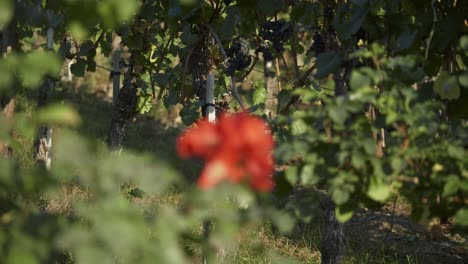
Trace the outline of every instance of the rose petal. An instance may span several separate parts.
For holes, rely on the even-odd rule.
[[[202,172],[202,173],[197,182],[198,186],[203,189],[208,189],[213,187],[218,184],[224,180],[228,180],[232,182],[238,182],[244,177],[245,173],[238,167],[231,163],[224,160],[219,159],[215,159],[207,162]]]
[[[208,158],[212,156],[221,142],[221,137],[215,125],[211,123],[206,120],[202,120],[193,127],[189,129],[178,139],[177,144],[177,151],[179,155],[183,158],[187,158],[191,156],[196,156],[206,158]]]

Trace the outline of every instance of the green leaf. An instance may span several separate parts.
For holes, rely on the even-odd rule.
[[[100,18],[103,22],[105,26],[111,28],[122,22],[125,22],[131,19],[136,13],[139,7],[139,1],[131,0],[126,1],[116,0],[105,0],[100,2],[97,6],[97,10],[100,16]]]
[[[370,177],[368,192],[367,190],[367,195],[372,199],[379,202],[383,202],[389,197],[391,189],[391,187],[386,185],[380,178],[374,174]]]
[[[183,123],[188,126],[192,124],[197,120],[200,118],[200,112],[201,102],[196,102],[187,104],[181,109],[180,114]]]
[[[24,136],[27,138],[32,138],[35,136],[36,130],[35,124],[32,124],[31,121],[30,117],[29,117],[24,113],[15,114],[14,121],[14,125],[15,131]]]
[[[2,30],[7,23],[8,23],[11,18],[13,14],[13,7],[12,0],[4,0],[0,1],[0,30]]]
[[[290,101],[292,97],[291,92],[291,90],[286,90],[284,89],[280,91],[277,96],[279,109],[281,109]]]
[[[132,49],[139,50],[143,49],[143,34],[136,32],[138,33],[135,33],[129,37],[127,43],[128,47]]]
[[[342,105],[338,103],[337,105],[331,105],[327,108],[329,116],[333,121],[334,122],[338,124],[344,124],[344,123],[348,117],[348,113],[345,108],[341,106]],[[338,98],[341,99],[342,97]],[[340,100],[341,102],[343,101],[341,100]]]
[[[465,35],[460,38],[460,45],[461,49],[465,52],[465,55],[468,55],[468,35]]]
[[[73,75],[77,77],[84,77],[86,65],[87,64],[85,60],[83,59],[78,59],[75,63],[71,65],[70,69]]]
[[[301,135],[307,132],[307,125],[302,119],[295,117],[291,125],[291,133],[294,135]],[[296,115],[296,114],[297,113],[293,114]]]
[[[353,215],[353,210],[347,211],[340,207],[336,207],[335,209],[335,213],[337,220],[343,223],[344,222],[346,222],[351,219]]]
[[[257,0],[257,5],[263,14],[267,16],[271,16],[275,14],[278,10],[283,9],[285,5],[283,0],[259,0],[258,2]]]
[[[137,110],[141,115],[150,111],[152,107],[151,100],[152,102],[152,96],[149,94],[142,94],[138,96],[138,101]]]
[[[318,56],[316,60],[317,70],[316,74],[315,75],[316,78],[323,78],[327,76],[329,74],[334,72],[340,67],[342,59],[342,55],[338,52],[334,51],[328,51],[330,52],[323,53]]]
[[[219,29],[219,33],[218,34],[221,40],[228,40],[232,39],[236,26],[236,25],[240,19],[238,11],[239,10],[235,7],[228,7],[226,11],[227,14],[225,19],[223,20],[221,25]]]
[[[456,193],[459,189],[461,185],[461,183],[458,177],[459,176],[453,175],[450,176],[446,178],[446,183],[445,183],[442,195],[443,197],[447,197]]]
[[[40,110],[37,117],[38,122],[42,123],[62,125],[75,126],[79,125],[81,123],[81,119],[77,112],[69,105],[61,104],[52,104],[54,105],[49,105]]]
[[[87,37],[89,32],[88,31],[86,27],[81,22],[77,21],[70,21],[68,24],[68,28],[69,28],[71,33],[74,38],[79,39],[81,40],[86,38]]]
[[[31,249],[27,250],[24,249],[26,248],[21,247],[19,242],[15,243],[17,244],[13,244],[13,249],[10,250],[10,255],[6,256],[5,263],[18,264],[34,264],[39,263],[39,261],[34,255]]]
[[[301,183],[307,185],[313,185],[318,183],[320,179],[321,178],[314,174],[314,166],[309,164],[305,164],[307,165],[304,165],[301,171],[300,180],[301,178]]]
[[[182,29],[182,32],[180,38],[183,44],[188,45],[192,44],[193,43],[197,40],[197,35],[191,32],[191,30],[190,26],[186,25],[184,25]]]
[[[343,5],[337,9],[334,19],[333,23],[339,37],[344,40],[349,39],[351,35],[357,32],[363,23],[366,18],[369,9],[367,5],[357,5],[351,10],[345,5]]]
[[[353,91],[357,90],[361,88],[369,87],[371,84],[371,78],[364,73],[358,70],[353,70],[351,74],[350,80],[350,84],[351,88]]]
[[[290,231],[293,227],[295,222],[294,220],[287,212],[274,209],[272,209],[269,213],[270,216],[273,222],[278,228],[280,232],[285,233]]]
[[[44,79],[44,75],[49,75],[58,78],[60,74],[61,64],[60,60],[57,55],[49,52],[34,51],[22,57],[18,60],[16,65],[18,74],[22,82],[22,84],[28,88],[35,88],[39,86]]]
[[[168,95],[164,97],[164,104],[166,108],[167,108],[172,105],[176,105],[179,101],[179,96],[176,90],[171,89],[171,90],[168,91]]]
[[[408,30],[406,30],[398,37],[397,42],[399,50],[405,50],[409,48],[411,46],[415,39],[417,35],[417,32],[413,32]]]
[[[93,48],[94,50],[94,44],[90,41],[88,40],[80,45],[79,54],[81,56],[88,56],[88,54]]]
[[[332,198],[334,202],[338,205],[341,205],[345,203],[349,200],[350,194],[348,191],[342,188],[334,188],[332,191]]]
[[[298,180],[298,167],[296,166],[289,166],[285,171],[285,177],[288,182],[292,185],[294,186],[297,184]]]
[[[255,105],[262,104],[263,102],[264,104],[267,99],[267,92],[265,88],[260,86],[256,87],[254,92],[253,93],[253,98],[252,96],[253,104]]]
[[[466,88],[468,88],[468,71],[466,71],[462,73],[458,76],[458,81],[460,85]]]
[[[455,221],[457,225],[464,226],[468,226],[468,210],[467,208],[463,208],[458,211],[455,216]]]
[[[9,56],[5,58],[2,58],[2,60],[0,60],[0,90],[2,90],[6,88],[9,89],[14,80],[14,76],[13,71],[14,73],[14,68],[16,68],[17,62],[17,56]]]
[[[434,84],[434,89],[437,94],[439,94],[442,99],[447,99],[451,100],[459,98],[460,94],[460,86],[458,85],[457,78],[454,76],[449,75],[447,72],[442,72],[437,79]]]

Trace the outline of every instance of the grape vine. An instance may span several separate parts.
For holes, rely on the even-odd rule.
[[[259,46],[256,51],[256,53],[262,52],[265,61],[270,61],[277,56],[273,52],[280,53],[284,51],[284,46],[292,36],[294,31],[293,25],[291,23],[281,20],[277,21],[268,21],[263,24],[260,31],[259,35],[262,40]]]
[[[245,39],[240,37],[233,40],[230,46],[226,51],[226,55],[228,56],[228,66],[225,72],[227,76],[232,76],[237,71],[241,71],[248,67],[252,63],[252,58],[249,53],[249,48],[248,41]]]
[[[319,31],[316,31],[314,34],[313,38],[313,42],[309,50],[309,52],[315,52],[313,53],[317,56],[323,53],[326,49],[326,45],[324,40],[322,36]]]

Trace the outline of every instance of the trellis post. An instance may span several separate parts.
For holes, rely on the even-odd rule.
[[[43,164],[46,169],[49,170],[51,166],[51,160],[52,138],[52,127],[46,124],[45,124],[39,129],[39,134],[35,141],[34,146],[34,160]],[[49,77],[46,77],[43,84],[39,89],[38,104],[38,108],[42,108],[47,102],[49,92],[55,84],[53,79]],[[50,26],[47,31],[47,49],[53,53],[54,47],[54,29]]]
[[[209,122],[215,122],[216,117],[216,113],[214,93],[214,77],[213,73],[209,72],[207,76],[206,89],[205,105],[206,117],[207,117]],[[211,221],[207,220],[206,219],[203,223],[203,237],[207,242],[208,240],[211,227]],[[202,262],[203,264],[207,264],[207,258],[208,258],[206,250],[203,253],[203,257]],[[210,245],[206,245],[207,247]]]
[[[215,122],[216,116],[215,102],[214,93],[214,77],[213,73],[209,73],[207,76],[206,95],[206,103],[205,101],[206,107],[206,115],[208,119],[209,122]]]

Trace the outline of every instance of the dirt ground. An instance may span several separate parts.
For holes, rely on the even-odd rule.
[[[468,263],[468,243],[466,238],[449,232],[449,225],[442,226],[439,232],[434,232],[428,231],[425,227],[413,223],[405,212],[401,212],[397,207],[394,214],[392,214],[393,209],[388,207],[384,208],[380,211],[359,210],[351,220],[345,224],[345,229],[348,239],[348,243],[368,247],[368,250],[393,250],[401,255],[409,255],[417,258],[417,263],[445,263],[449,264],[462,263]]]

